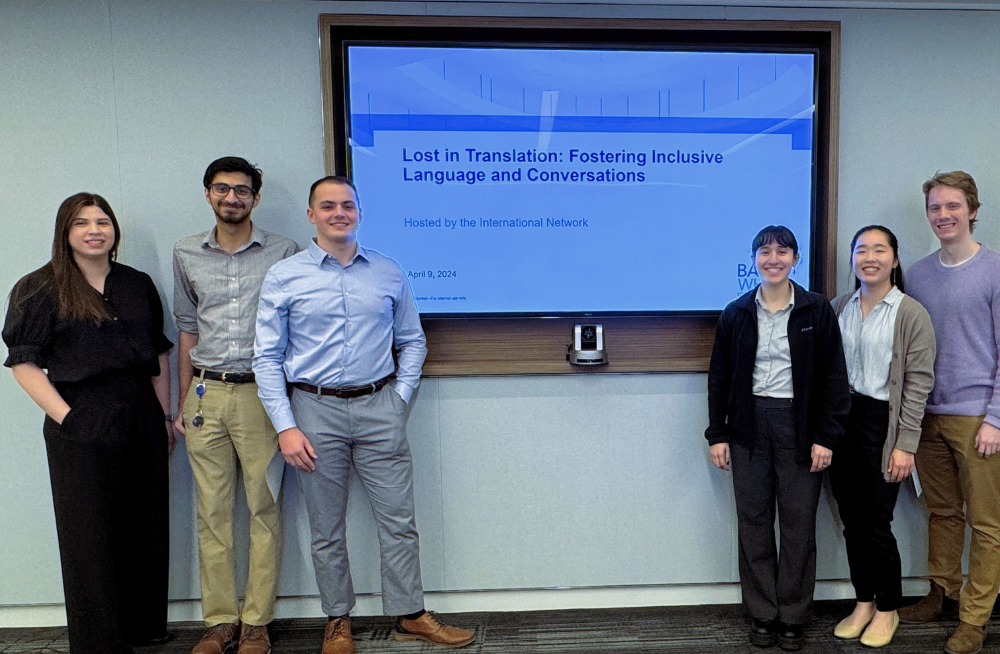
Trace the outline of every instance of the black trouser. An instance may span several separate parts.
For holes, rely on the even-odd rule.
[[[132,652],[130,643],[165,635],[166,623],[168,543],[167,448],[164,416],[148,377],[113,377],[55,386],[72,409],[61,426],[46,417],[44,428],[60,553],[71,654],[119,654]]]
[[[820,473],[810,473],[811,461],[804,459],[794,433],[794,415],[790,400],[754,397],[755,441],[751,449],[733,442],[730,449],[738,522],[739,565],[744,607],[753,618],[779,621],[793,625],[804,624],[810,618],[815,584],[816,555],[815,524],[822,477]],[[776,546],[774,527],[776,506],[780,533],[780,549]]]
[[[883,449],[887,435],[889,415],[888,403],[863,395],[852,393],[851,411],[845,436],[839,442],[830,470],[832,488],[844,527],[846,547],[852,582],[859,602],[875,602],[880,611],[890,611],[899,608],[901,601],[901,563],[896,541],[890,528],[900,484],[885,481],[882,466]]]

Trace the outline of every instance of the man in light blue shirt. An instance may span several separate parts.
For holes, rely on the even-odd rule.
[[[297,469],[310,521],[314,567],[324,611],[331,617],[324,634],[323,654],[350,654],[354,651],[348,616],[355,603],[345,539],[345,523],[349,474],[353,466],[373,505],[380,543],[383,609],[396,617],[396,640],[419,640],[456,647],[473,642],[473,632],[445,625],[424,610],[413,499],[411,454],[406,438],[407,405],[418,383],[428,349],[405,273],[395,261],[358,245],[357,230],[362,218],[356,189],[350,179],[326,176],[312,185],[307,216],[318,232],[307,250],[273,265],[263,281],[258,308],[253,366],[262,402],[278,434],[282,456]],[[392,348],[398,350],[398,365],[393,363]]]

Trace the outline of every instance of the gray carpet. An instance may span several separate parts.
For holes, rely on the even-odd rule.
[[[777,646],[767,651],[748,644],[746,623],[738,605],[711,605],[692,607],[662,607],[619,609],[544,611],[513,613],[470,613],[441,616],[450,623],[475,630],[478,641],[458,651],[470,654],[558,654],[678,653],[693,654],[758,654],[781,651]],[[853,601],[817,601],[814,620],[807,630],[803,653],[872,653],[857,641],[841,641],[832,636],[833,626],[853,608]],[[389,653],[400,654],[452,651],[422,643],[397,643],[392,636],[393,619],[383,617],[365,617],[352,619],[357,654]],[[270,627],[274,654],[318,654],[326,620],[318,619],[276,620]],[[40,628],[32,629],[0,629],[0,654],[62,654],[68,651],[65,628]],[[951,621],[919,625],[902,625],[891,645],[881,652],[901,654],[943,653],[944,643],[957,623]],[[177,639],[163,646],[137,648],[137,654],[187,654],[202,634],[201,623],[174,623],[169,627]],[[1000,633],[988,638],[982,652],[1000,654]]]

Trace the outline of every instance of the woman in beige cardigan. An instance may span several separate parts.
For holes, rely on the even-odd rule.
[[[900,482],[912,473],[926,399],[932,387],[936,340],[928,313],[918,302],[903,294],[903,275],[898,259],[898,244],[895,235],[885,227],[874,225],[859,229],[851,244],[853,270],[856,277],[856,291],[838,297],[832,302],[841,328],[851,391],[851,411],[845,436],[838,445],[836,457],[829,471],[844,528],[849,566],[857,600],[856,609],[836,626],[834,635],[844,639],[861,638],[861,643],[876,648],[889,644],[899,623],[897,612],[901,599],[901,563],[891,524]]]

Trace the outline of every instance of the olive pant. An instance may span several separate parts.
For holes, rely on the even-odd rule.
[[[184,411],[187,449],[197,491],[197,514],[203,620],[207,626],[239,620],[252,625],[264,625],[272,621],[280,563],[281,535],[278,498],[273,495],[267,483],[267,469],[273,458],[279,456],[277,436],[258,396],[256,383],[235,384],[205,379],[206,391],[200,401],[204,423],[196,428],[192,422],[198,410],[199,400],[194,388],[200,380],[195,378],[185,400]],[[240,612],[236,587],[233,523],[238,462],[242,471],[247,503],[250,511],[249,534],[249,567],[244,604]]]
[[[975,448],[976,435],[983,421],[983,416],[938,415],[925,414],[920,443],[915,459],[929,512],[928,537],[928,570],[930,579],[944,588],[947,595],[960,600],[959,613],[961,620],[974,625],[984,626],[989,618],[1000,587],[1000,453],[984,459]],[[963,587],[962,562],[966,522],[972,529],[970,549],[968,579]]]

